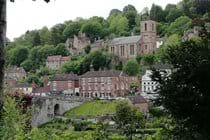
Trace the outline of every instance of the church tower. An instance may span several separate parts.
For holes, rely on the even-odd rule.
[[[143,20],[145,21],[141,21],[141,39],[140,50],[140,54],[144,54],[153,53],[153,55],[156,51],[156,22],[152,20]]]

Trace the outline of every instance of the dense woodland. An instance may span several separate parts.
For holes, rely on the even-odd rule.
[[[88,19],[79,18],[58,24],[49,29],[46,26],[39,30],[28,31],[23,35],[11,42],[8,41],[6,49],[6,67],[14,65],[23,67],[28,73],[28,77],[19,82],[30,82],[35,81],[37,84],[42,85],[42,76],[63,72],[68,73],[72,71],[78,74],[86,73],[90,68],[91,63],[96,71],[101,68],[116,69],[123,70],[130,75],[141,75],[144,68],[156,63],[170,63],[174,68],[172,75],[168,78],[161,76],[157,70],[152,77],[160,83],[160,97],[155,101],[155,105],[161,105],[165,108],[164,112],[154,110],[150,112],[153,117],[152,121],[145,120],[141,113],[137,113],[136,110],[124,104],[117,108],[116,115],[120,134],[116,139],[123,139],[132,138],[132,133],[138,129],[148,130],[146,129],[158,128],[158,132],[147,135],[141,139],[164,140],[172,139],[185,140],[191,139],[200,140],[210,139],[209,135],[210,125],[209,119],[210,115],[209,100],[210,100],[209,89],[210,77],[209,73],[210,69],[210,40],[209,27],[203,25],[209,25],[210,21],[210,2],[205,0],[204,1],[196,0],[184,0],[177,4],[168,4],[164,10],[161,6],[153,4],[150,10],[145,7],[140,13],[134,6],[130,5],[125,6],[122,10],[116,9],[111,10],[107,19],[95,16]],[[105,50],[103,51],[89,52],[80,56],[72,56],[72,60],[63,65],[60,70],[52,71],[45,67],[45,61],[48,55],[70,55],[64,44],[67,38],[72,38],[80,33],[86,33],[93,43],[95,38],[108,39],[120,36],[128,36],[132,34],[140,35],[140,21],[144,19],[151,19],[158,22],[157,29],[158,35],[164,39],[164,43],[158,50],[156,54],[150,54],[143,56],[137,56],[135,60],[131,60],[124,64],[120,63],[117,57],[110,54]],[[59,128],[55,130],[55,126],[29,130],[24,128],[27,121],[27,114],[22,115],[22,113],[15,109],[16,104],[10,98],[5,101],[5,110],[3,114],[2,128],[0,132],[0,136],[6,139],[57,139],[65,139],[71,137],[76,140],[78,136],[74,138],[71,134],[76,135],[77,132],[63,131],[58,131],[58,129],[65,130],[67,122],[60,122],[60,124],[54,123]],[[100,124],[91,131],[92,135],[86,131],[82,132],[83,137],[80,139],[111,139],[107,131],[106,126]],[[195,37],[188,41],[182,41],[182,37],[185,31],[190,31],[195,26],[201,26],[202,30],[199,37]],[[127,132],[124,128],[129,127],[132,132]],[[15,125],[15,131],[11,132]],[[124,112],[124,117],[120,116]]]

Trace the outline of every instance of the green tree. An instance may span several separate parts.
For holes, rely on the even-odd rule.
[[[127,135],[130,140],[132,139],[133,132],[134,134],[136,130],[137,129],[144,128],[145,122],[144,116],[142,112],[137,111],[137,109],[131,106],[126,102],[120,102],[116,107],[115,121],[117,125],[118,128],[123,131],[123,133]]]
[[[6,140],[12,140],[22,136],[23,138],[24,134],[24,129],[26,125],[26,122],[27,116],[22,114],[20,109],[15,100],[16,99],[9,98],[11,97],[6,97],[4,101],[3,111],[2,112],[2,116],[1,120],[2,124],[0,127],[0,135],[1,139]]]
[[[155,56],[152,54],[148,54],[144,55],[142,59],[143,59],[143,63],[146,65],[153,65],[155,60]]]
[[[90,21],[82,25],[81,30],[82,33],[86,33],[86,35],[90,38],[91,42],[94,42],[95,38],[97,38],[101,37],[103,33],[102,32],[102,26],[99,22],[95,21],[91,21],[90,19]]]
[[[85,48],[85,53],[88,54],[89,54],[91,50],[91,46],[89,45],[88,44]]]
[[[55,46],[60,43],[64,43],[66,40],[66,38],[64,38],[63,33],[64,30],[66,25],[64,24],[58,24],[54,26],[53,26],[50,31],[51,31],[51,43],[52,41],[51,45],[52,44]]]
[[[40,40],[40,44],[42,45],[46,45],[46,44],[50,45],[51,43],[51,33],[47,27],[43,27],[40,31],[39,29]]]
[[[26,72],[28,72],[34,68],[34,64],[32,60],[28,59],[27,59],[21,63],[20,66],[23,67]]]
[[[128,29],[128,19],[122,15],[120,14],[116,16],[113,16],[113,17],[109,19],[109,24],[110,24],[109,28],[110,32],[115,34],[118,35],[122,32],[127,31]]]
[[[123,14],[121,13],[123,12],[118,9],[112,9],[109,14],[109,18],[110,17],[114,15],[115,16],[119,14]]]
[[[165,21],[165,14],[161,6],[153,4],[150,10],[150,17],[153,21],[154,20],[158,22],[162,22]]]
[[[210,131],[210,123],[209,119],[210,115],[210,97],[209,93],[210,73],[209,75],[210,67],[210,34],[203,30],[202,35],[202,41],[198,41],[196,42],[192,40],[183,42],[179,45],[169,47],[167,54],[167,59],[170,64],[173,65],[173,73],[169,77],[165,76],[161,76],[158,71],[154,71],[153,79],[160,83],[160,87],[158,91],[159,96],[156,103],[161,103],[158,105],[163,105],[166,110],[168,110],[175,119],[176,124],[177,122],[176,128],[174,132],[176,139],[210,139],[209,135]]]
[[[81,22],[73,22],[69,23],[66,27],[63,32],[63,35],[67,38],[72,38],[75,36],[73,35],[78,35],[78,34],[80,30],[82,25]]]
[[[134,6],[129,4],[130,5],[128,5],[123,8],[123,12],[124,16],[128,19],[128,26],[130,30],[133,29],[136,24],[137,11],[135,7]]]
[[[173,22],[171,23],[167,30],[167,33],[170,34],[177,34],[182,35],[184,32],[185,31],[190,28],[190,27],[192,24],[192,20],[189,18],[185,16],[182,16],[178,18]]]
[[[123,68],[123,71],[127,74],[131,76],[136,76],[139,72],[139,65],[137,61],[135,60],[128,60],[125,64]]]
[[[55,54],[58,55],[66,56],[69,55],[69,52],[66,47],[64,43],[60,43],[56,46],[55,50]]]
[[[29,52],[27,48],[25,47],[19,47],[15,48],[11,50],[10,49],[11,53],[9,53],[10,55],[9,59],[9,63],[13,65],[20,66],[21,63],[28,58]]]

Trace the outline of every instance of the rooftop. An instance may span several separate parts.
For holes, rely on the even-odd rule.
[[[71,74],[57,74],[53,77],[51,81],[63,81],[74,80],[78,80],[79,79],[77,74],[69,73]]]
[[[49,56],[47,57],[47,61],[68,61],[69,59],[69,57],[68,56],[64,56],[64,57],[60,55],[55,55],[53,56]]]
[[[103,70],[101,71],[89,71],[82,75],[81,78],[96,77],[112,77],[125,76],[129,76],[121,71],[115,70]]]
[[[115,38],[110,41],[110,45],[118,45],[125,44],[138,43],[136,42],[140,41],[141,37],[140,34],[139,36],[133,36],[123,37]]]
[[[136,104],[147,103],[146,99],[142,96],[140,95],[137,95],[133,96],[129,96],[128,99],[133,103],[131,104]]]

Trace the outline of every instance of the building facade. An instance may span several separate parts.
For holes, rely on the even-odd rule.
[[[85,33],[81,33],[83,34],[79,34],[78,36],[74,35],[73,45],[72,49],[77,50],[76,53],[79,54],[83,53],[86,46],[87,47],[91,43],[89,38],[87,37]]]
[[[65,63],[71,59],[67,56],[64,57],[60,55],[55,55],[57,56],[49,56],[47,57],[46,66],[51,69],[57,69],[61,67],[61,65]]]
[[[53,92],[65,92],[71,94],[71,93],[75,93],[77,87],[78,89],[79,85],[79,79],[77,75],[72,73],[68,74],[58,74],[53,77],[50,82],[50,91]]]
[[[141,93],[141,94],[144,98],[149,99],[154,99],[158,96],[157,92],[159,84],[160,83],[156,83],[158,82],[152,80],[151,75],[152,77],[153,71],[151,70],[146,70],[145,74],[142,77],[141,86],[142,84]],[[171,67],[167,65],[155,65],[157,66],[152,66],[157,70],[159,70],[161,75],[164,76],[162,75],[169,76],[171,73]]]
[[[117,97],[124,96],[128,93],[130,89],[130,85],[133,83],[138,82],[138,78],[136,77],[130,77],[121,71],[113,70],[95,71],[91,70],[93,71],[90,71],[81,76],[80,77],[80,95],[86,97],[97,97],[101,98],[106,97]]]
[[[156,22],[151,20],[147,20],[145,21],[141,21],[141,35],[135,36],[124,37],[116,38],[112,39],[109,43],[109,52],[117,55],[122,61],[134,58],[139,54],[141,55],[151,53],[155,53],[157,48],[157,44],[156,27]]]
[[[17,80],[20,79],[24,79],[26,77],[26,73],[24,69],[22,68],[24,67],[18,67],[14,66],[14,67],[9,68],[6,70],[5,71],[4,76],[8,78]]]

